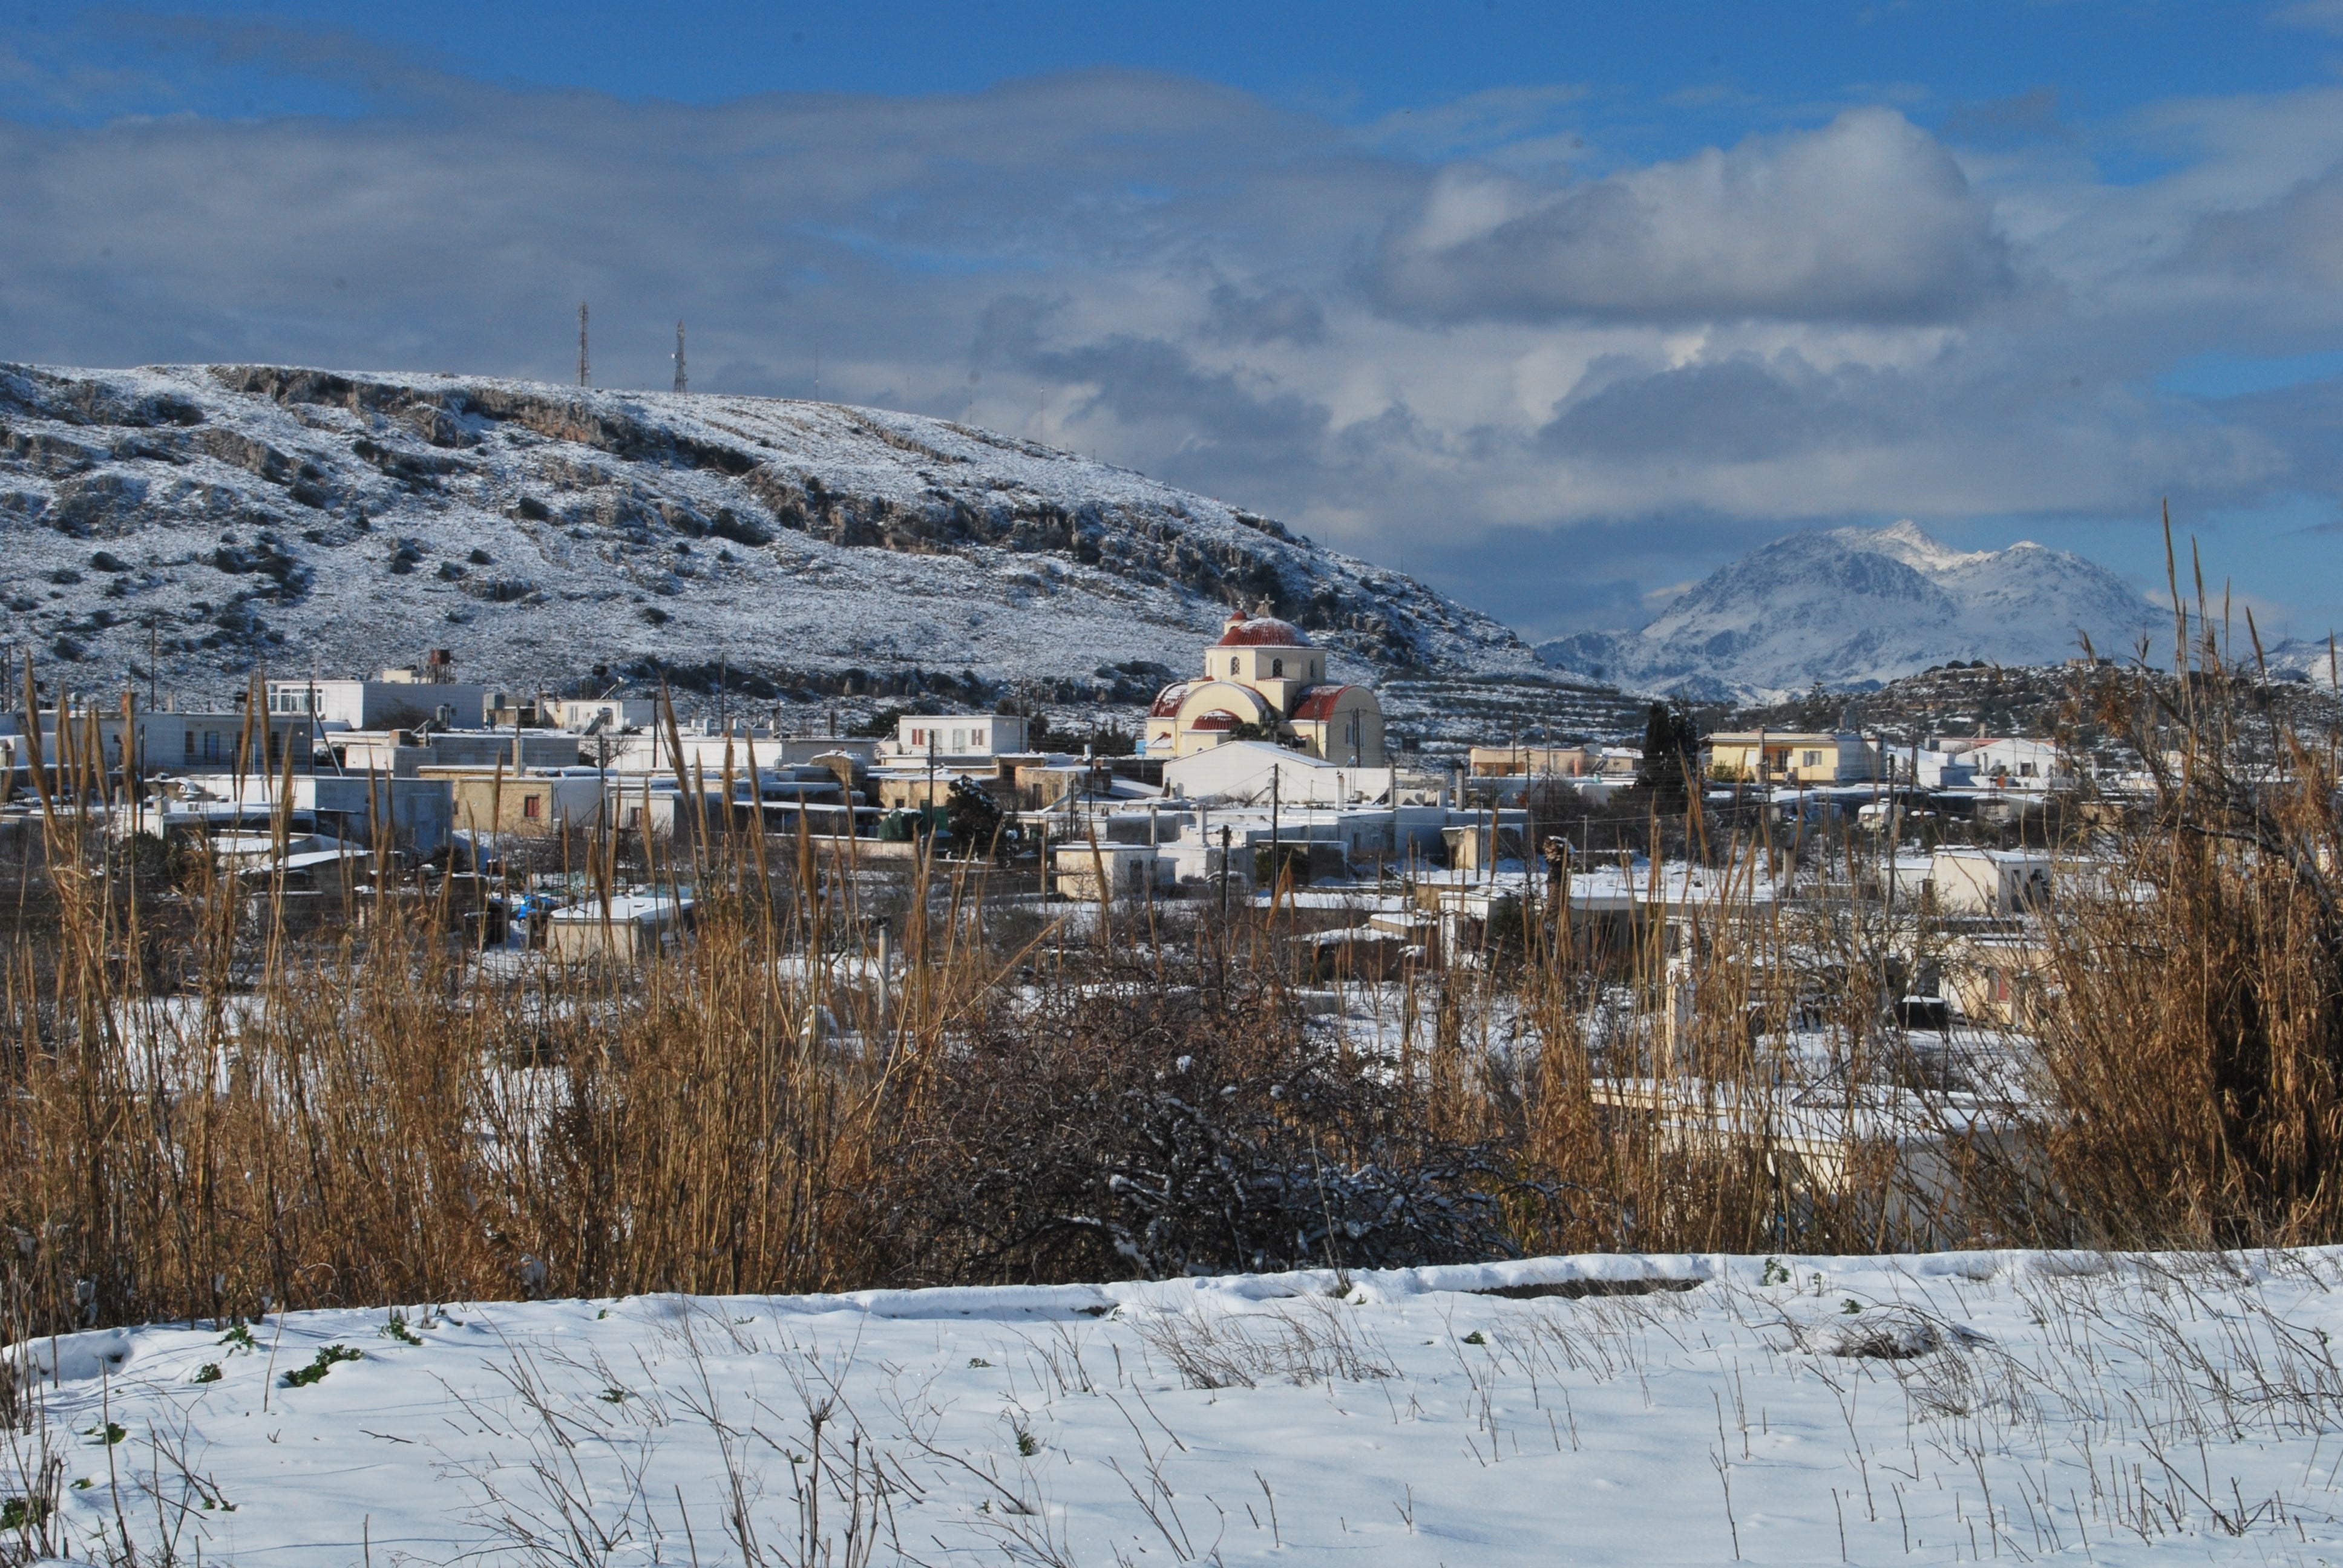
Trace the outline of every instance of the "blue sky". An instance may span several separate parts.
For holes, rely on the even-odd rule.
[[[820,344],[823,395],[959,416],[1083,449],[1274,512],[1323,539],[1416,572],[1535,635],[1639,621],[1677,585],[1783,531],[1904,518],[1972,548],[2029,538],[2081,550],[2154,587],[2161,498],[2273,633],[2317,637],[2343,620],[2343,5],[1998,4],[1614,5],[869,5],[723,6],[515,4],[92,7],[0,1],[1,357],[85,365],[240,357],[561,377],[578,297],[595,302],[598,380],[663,386],[675,317],[691,321],[695,387],[805,397]]]

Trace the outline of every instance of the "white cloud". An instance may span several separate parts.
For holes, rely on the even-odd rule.
[[[2010,283],[2010,266],[1986,207],[1946,150],[1896,112],[1873,107],[1847,112],[1817,131],[1750,139],[1738,146],[1553,191],[1481,167],[1445,170],[1418,208],[1386,237],[1373,272],[1375,297],[1396,315],[1423,319],[1619,317],[1651,320],[1782,317],[1811,320],[1922,322],[1961,319]]]

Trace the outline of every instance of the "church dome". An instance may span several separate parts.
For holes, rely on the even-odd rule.
[[[1309,648],[1313,646],[1301,630],[1290,622],[1268,614],[1266,603],[1254,614],[1234,613],[1228,619],[1216,647],[1248,647]]]

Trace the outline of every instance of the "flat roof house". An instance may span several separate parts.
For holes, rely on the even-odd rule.
[[[906,716],[899,720],[893,744],[880,746],[880,755],[918,762],[932,754],[938,760],[1022,754],[1027,751],[1027,719],[1020,716],[993,714]]]
[[[400,678],[407,672],[386,671],[376,679],[268,680],[267,698],[270,714],[311,716],[318,724],[363,730],[409,729],[435,720],[453,729],[479,729],[485,724],[486,689],[482,685]]]

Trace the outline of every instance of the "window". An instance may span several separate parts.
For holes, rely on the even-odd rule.
[[[523,817],[528,819],[540,819],[543,816],[543,799],[539,794],[531,793],[524,796],[523,806]]]
[[[1240,671],[1240,660],[1232,655],[1229,663],[1229,673],[1231,677],[1236,677]]]
[[[218,731],[206,731],[203,733],[202,749],[202,759],[206,761],[218,761],[221,756],[221,737]]]
[[[1822,758],[1820,750],[1806,750],[1803,754],[1801,766],[1813,769],[1821,765]]]
[[[1272,660],[1272,678],[1281,678],[1284,676],[1283,661],[1280,658]]]
[[[623,826],[629,829],[638,829],[641,823],[642,809],[639,807],[629,807],[626,809]]]
[[[2031,761],[2021,761],[2020,766],[2020,777],[2036,777],[2036,764]]]
[[[963,729],[955,728],[951,732],[950,749],[955,752],[965,751],[967,745],[967,731]]]
[[[983,749],[987,745],[986,731],[980,728],[971,731],[971,743],[977,749]]]
[[[186,760],[195,760],[197,755],[197,739],[196,733],[191,729],[183,732],[184,756]]]

